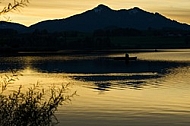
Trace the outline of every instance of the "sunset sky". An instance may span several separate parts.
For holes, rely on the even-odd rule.
[[[9,17],[12,22],[15,22],[23,24],[27,26],[29,26],[40,21],[51,19],[55,19],[66,18],[73,15],[81,13],[87,10],[89,10],[95,7],[100,4],[104,4],[115,10],[124,9],[129,9],[134,7],[138,7],[145,10],[153,13],[158,12],[163,15],[173,20],[176,20],[183,23],[187,23],[190,24],[190,0],[156,0],[116,0],[65,0],[30,0],[30,3],[26,7],[18,9],[21,11],[15,11],[2,16],[1,15],[1,19],[5,20]],[[1,0],[0,4],[1,8],[6,5],[5,2],[6,1],[12,2],[14,0]]]

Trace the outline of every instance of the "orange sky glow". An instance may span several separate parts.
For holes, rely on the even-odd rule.
[[[190,7],[189,9],[190,4],[190,0],[162,0],[158,1],[152,0],[116,0],[95,0],[97,1],[91,0],[57,0],[51,1],[53,0],[28,0],[31,2],[26,7],[18,9],[21,11],[13,11],[5,15],[1,15],[0,20],[6,20],[6,18],[11,18],[9,19],[11,22],[15,22],[29,26],[36,23],[40,21],[54,19],[59,19],[66,18],[73,15],[81,13],[87,10],[93,9],[95,7],[100,4],[104,4],[115,10],[124,9],[129,9],[134,7],[138,7],[142,9],[153,13],[158,12],[163,15],[170,19],[180,21],[178,22],[190,24]],[[14,0],[2,0],[0,4],[0,8],[2,8],[6,5],[4,1],[9,2],[7,1],[11,2]]]

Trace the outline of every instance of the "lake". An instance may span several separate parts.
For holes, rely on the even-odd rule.
[[[59,107],[58,111],[56,114],[60,123],[57,125],[74,126],[120,126],[166,126],[170,125],[175,126],[189,126],[190,122],[190,49],[176,50],[172,50],[159,50],[156,52],[146,51],[148,52],[130,52],[129,55],[138,57],[137,61],[130,61],[128,64],[123,61],[113,60],[113,57],[117,57],[124,56],[124,53],[117,52],[111,53],[105,53],[71,54],[48,56],[49,55],[36,56],[0,57],[0,69],[1,75],[10,74],[10,69],[15,69],[24,75],[12,84],[11,87],[16,88],[20,85],[28,86],[38,82],[44,86],[54,84],[58,85],[70,83],[70,89],[68,93],[71,93],[77,90],[77,95],[73,97],[70,101]]]

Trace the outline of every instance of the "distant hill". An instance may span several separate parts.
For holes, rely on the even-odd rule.
[[[112,10],[112,9],[106,6],[101,4],[102,5],[99,5],[93,9],[80,14],[75,15],[68,18],[63,19],[51,20],[43,21],[33,25],[29,28],[32,30],[37,29],[42,29],[40,30],[46,29],[51,32],[56,31],[84,31],[88,32],[93,31],[98,29],[113,28],[132,28],[140,30],[145,30],[150,28],[155,29],[162,29],[166,28],[173,29],[177,29],[190,30],[190,25],[180,23],[176,21],[169,19],[158,13],[151,13],[143,10],[137,7],[135,7],[131,9]]]
[[[15,30],[19,32],[25,32],[27,29],[27,27],[23,25],[16,23],[7,22],[3,21],[0,21],[0,30],[7,29],[11,29]]]
[[[165,17],[162,15],[158,13],[151,13],[141,9],[137,7],[130,9],[113,10],[107,6],[101,4],[96,7],[80,14],[74,15],[70,17],[63,19],[48,20],[40,22],[37,23],[29,27],[20,24],[1,21],[0,22],[0,29],[13,29],[18,31],[19,32],[31,32],[35,30],[36,29],[42,30],[46,29],[50,32],[69,31],[74,31],[91,32],[98,29],[104,29],[125,28],[131,28],[139,30],[154,29],[175,29],[186,30],[190,30],[190,25],[184,24],[178,22]]]
[[[14,53],[18,51],[25,52],[51,51],[68,50],[100,50],[123,49],[141,49],[174,48],[190,48],[190,25],[184,24],[178,22],[165,17],[158,13],[151,13],[136,7],[129,9],[114,10],[104,5],[99,5],[92,9],[82,13],[63,19],[49,20],[40,22],[29,27],[20,24],[0,21],[0,50],[1,54]],[[24,32],[24,34],[18,34]]]

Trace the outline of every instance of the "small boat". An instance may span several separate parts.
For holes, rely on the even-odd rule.
[[[129,57],[129,55],[127,54],[125,54],[125,57],[114,57],[114,60],[123,60],[127,61],[132,60],[137,60],[137,57]]]

